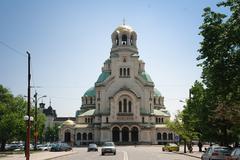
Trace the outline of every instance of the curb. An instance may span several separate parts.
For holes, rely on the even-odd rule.
[[[191,157],[197,158],[200,159],[200,157],[195,155],[188,154],[184,153],[174,152],[177,154],[185,155]]]

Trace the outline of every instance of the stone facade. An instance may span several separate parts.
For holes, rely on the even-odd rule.
[[[102,68],[102,72],[95,83],[95,85],[85,92],[82,98],[82,105],[75,121],[68,120],[63,123],[60,130],[59,135],[61,141],[69,142],[78,145],[84,145],[92,142],[97,143],[101,143],[105,141],[113,141],[120,144],[158,144],[168,142],[174,142],[175,134],[167,128],[165,122],[170,119],[170,115],[164,105],[164,98],[158,90],[154,88],[154,84],[149,74],[146,73],[145,68],[145,63],[139,59],[139,55],[137,47],[137,34],[130,26],[124,25],[119,25],[112,34],[112,46],[110,54],[110,58],[105,61]]]

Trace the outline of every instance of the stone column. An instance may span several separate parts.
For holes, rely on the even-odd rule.
[[[122,131],[120,129],[119,134],[119,142],[122,142]]]
[[[131,137],[132,139],[131,134],[132,134],[130,129],[129,134],[129,142],[133,141],[132,140]]]

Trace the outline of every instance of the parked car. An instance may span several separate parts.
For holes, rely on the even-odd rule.
[[[116,155],[116,148],[114,142],[104,142],[104,143],[101,150],[103,156],[105,153],[114,153],[112,154]]]
[[[166,145],[162,147],[162,151],[169,151],[170,152],[175,151],[179,151],[179,145],[178,145],[174,143],[167,143]]]
[[[40,145],[39,144],[38,149],[44,151],[49,151],[51,149],[52,145],[53,144],[48,143],[46,144]]]
[[[66,143],[55,143],[57,144],[53,144],[50,150],[51,151],[68,151],[72,150],[72,147]]]
[[[6,144],[5,146],[5,150],[12,151],[19,149],[20,149],[20,146],[17,144]]]
[[[225,160],[229,155],[230,157],[231,149],[229,147],[219,146],[212,146],[210,147],[209,147],[201,157],[201,160],[215,160],[213,159],[221,160]]]
[[[240,160],[240,147],[236,148],[232,151],[230,156],[225,159],[228,160]]]
[[[88,145],[88,150],[87,148],[88,153],[90,151],[98,151],[98,148],[96,144],[92,143]]]

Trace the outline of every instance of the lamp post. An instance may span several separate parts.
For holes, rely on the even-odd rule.
[[[29,115],[25,115],[24,118],[25,123],[26,121],[27,127],[27,135],[25,143],[25,152],[26,160],[29,160],[30,158],[30,151],[29,153],[30,148],[29,143],[30,145],[30,125],[33,120],[33,117]]]
[[[38,138],[38,134],[37,119],[37,104],[39,99],[41,98],[48,97],[45,95],[38,98],[37,96],[38,96],[37,92],[36,91],[34,95],[35,101],[34,99],[35,105],[35,116],[34,131],[34,150],[37,150],[37,144]]]

